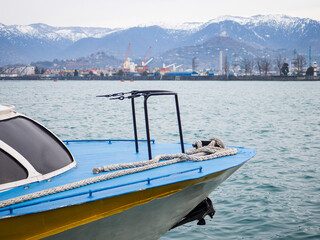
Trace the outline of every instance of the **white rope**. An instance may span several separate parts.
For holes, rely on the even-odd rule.
[[[172,163],[186,161],[193,161],[198,162],[225,156],[233,155],[237,154],[237,149],[233,148],[225,148],[223,142],[218,138],[212,138],[207,141],[211,142],[206,146],[202,146],[202,141],[199,140],[194,144],[195,148],[190,149],[185,153],[172,154],[160,155],[156,156],[155,158],[151,160],[129,163],[116,164],[99,167],[93,169],[93,173],[98,174],[96,173],[112,171],[122,169],[137,168],[142,166],[151,165],[160,167],[162,163],[161,160],[166,160],[179,158]]]
[[[180,162],[189,161],[193,161],[197,162],[237,154],[237,149],[233,148],[225,148],[223,142],[217,138],[212,138],[207,146],[202,146],[202,142],[198,141],[194,144],[195,148],[190,149],[185,153],[159,155],[151,160],[132,163],[127,163],[110,165],[97,168],[93,168],[93,172],[96,174],[102,172],[121,170],[90,178],[76,182],[52,188],[29,194],[6,200],[0,202],[0,208],[7,207],[15,204],[58,193],[89,185],[95,183],[115,178],[126,175],[144,171],[155,168],[169,165]]]

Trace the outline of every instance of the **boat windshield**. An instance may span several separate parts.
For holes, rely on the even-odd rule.
[[[37,123],[23,116],[18,116],[16,117],[0,121],[0,140],[8,145],[19,153],[33,166],[35,170],[42,174],[46,174],[64,167],[73,162],[73,158],[63,143],[58,140],[51,132]],[[1,168],[9,170],[13,168],[13,163],[7,159],[0,162],[6,166],[1,165]]]
[[[0,184],[7,183],[24,179],[26,179],[28,176],[26,169],[21,165],[12,157],[8,154],[2,150],[0,148],[0,166],[1,164],[0,171]]]

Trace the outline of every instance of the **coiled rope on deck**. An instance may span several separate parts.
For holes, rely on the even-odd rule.
[[[225,156],[228,156],[237,154],[237,148],[226,148],[223,143],[219,138],[211,138],[208,145],[203,146],[202,141],[196,141],[194,148],[190,149],[185,153],[158,155],[154,159],[145,161],[131,163],[117,164],[94,168],[93,173],[97,174],[101,172],[105,172],[119,170],[117,171],[98,176],[52,188],[6,200],[0,202],[0,208],[7,207],[15,204],[24,202],[46,196],[66,191],[85,186],[122,176],[144,171],[155,168],[169,165],[180,162],[189,161],[193,161],[197,162],[204,161]]]
[[[150,160],[131,163],[116,164],[99,167],[92,169],[95,174],[102,172],[105,172],[123,169],[136,169],[136,172],[140,172],[140,167],[151,166],[149,169],[168,165],[180,162],[188,161],[192,161],[197,162],[204,161],[225,156],[233,155],[237,154],[237,149],[233,148],[226,148],[223,143],[219,138],[211,138],[208,145],[203,146],[203,141],[197,140],[194,145],[195,147],[190,149],[185,153],[172,154],[158,155],[154,159]],[[165,159],[167,161],[161,161]]]

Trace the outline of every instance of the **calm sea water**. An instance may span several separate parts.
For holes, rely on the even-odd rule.
[[[139,82],[78,81],[0,81],[0,103],[9,103],[15,105],[18,111],[32,117],[46,126],[63,139],[133,138],[130,103],[126,101],[112,101],[94,96],[102,94],[148,89],[160,89],[178,91],[185,142],[191,143],[198,139],[205,139],[217,135],[228,145],[256,148],[258,154],[215,190],[210,196],[217,212],[212,220],[208,218],[206,226],[198,226],[193,222],[169,232],[163,236],[160,240],[180,239],[320,239],[320,82]],[[179,142],[173,97],[157,97],[149,101],[151,137],[160,142]],[[142,101],[138,99],[137,106],[139,138],[145,138]]]

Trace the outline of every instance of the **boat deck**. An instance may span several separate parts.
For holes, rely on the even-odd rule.
[[[170,165],[112,179],[63,192],[20,203],[0,209],[0,219],[14,215],[21,215],[50,210],[65,206],[79,204],[129,193],[185,181],[200,178],[232,168],[241,165],[255,155],[255,150],[246,148],[237,147],[238,151],[238,155],[223,157],[201,162],[183,162]],[[146,142],[139,142],[140,153],[135,153],[135,145],[133,141],[103,140],[105,141],[65,141],[65,143],[73,155],[77,163],[77,167],[70,170],[47,181],[39,182],[20,187],[0,193],[0,201],[9,199],[51,188],[79,181],[106,173],[92,174],[92,168],[119,163],[127,163],[131,162],[144,161],[148,159],[148,152]],[[172,144],[152,143],[152,151],[153,155],[177,153],[181,152],[181,148],[180,144]],[[185,144],[185,149],[193,148],[191,144]]]

